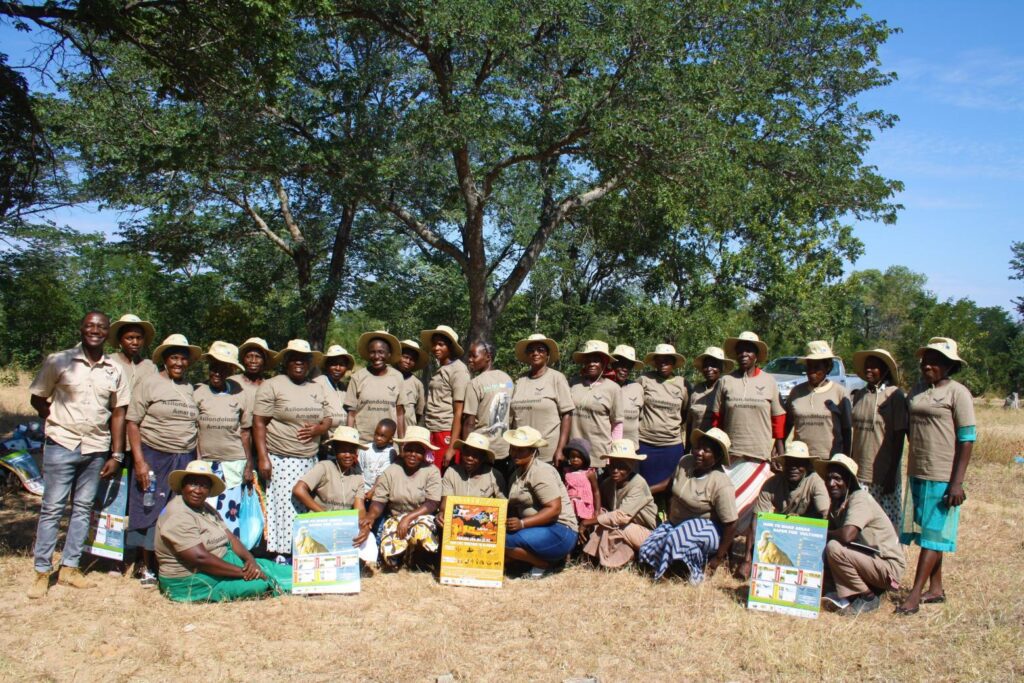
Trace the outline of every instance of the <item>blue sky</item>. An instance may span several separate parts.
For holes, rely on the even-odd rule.
[[[1024,193],[1024,44],[1019,31],[1024,22],[1024,0],[984,0],[977,2],[946,0],[871,0],[864,3],[864,12],[902,29],[882,49],[883,68],[900,76],[892,86],[865,95],[861,106],[884,109],[901,117],[895,128],[881,133],[866,158],[888,177],[903,180],[906,189],[898,199],[905,207],[894,227],[869,222],[856,225],[856,234],[865,242],[865,253],[849,270],[902,265],[928,276],[928,287],[942,299],[968,297],[985,306],[1002,306],[1012,310],[1011,299],[1024,294],[1024,282],[1009,280],[1010,242],[1024,239],[1024,221],[1017,201]],[[117,216],[91,209],[63,211],[53,218],[82,230],[112,232]],[[31,47],[31,38],[0,25],[0,50],[10,54],[12,64],[20,63]]]

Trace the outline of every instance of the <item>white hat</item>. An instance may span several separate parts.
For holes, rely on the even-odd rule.
[[[599,340],[587,340],[579,351],[572,353],[572,361],[578,364],[582,364],[587,355],[598,354],[603,355],[609,364],[613,360],[612,356],[609,352],[609,346],[606,342]]]
[[[515,345],[514,350],[515,356],[520,362],[528,365],[530,361],[526,353],[527,347],[534,343],[538,342],[543,344],[547,347],[549,354],[548,363],[551,364],[557,363],[560,357],[558,345],[555,341],[542,334],[535,333],[524,339],[518,341]]]
[[[727,433],[716,427],[712,427],[706,431],[699,429],[694,429],[690,436],[691,451],[694,445],[698,443],[701,438],[706,437],[715,441],[722,447],[723,453],[723,463],[726,467],[731,463],[730,454],[731,444],[731,440]]]
[[[431,451],[437,451],[439,448],[430,443],[430,433],[426,428],[419,426],[408,426],[405,430],[405,436],[401,438],[395,438],[394,441],[399,444],[412,443],[418,443],[424,446]]]
[[[953,361],[965,364],[967,363],[958,354],[958,345],[956,341],[951,338],[941,337],[931,337],[927,345],[921,347],[916,351],[915,355],[918,359],[922,358],[925,352],[930,349],[938,352]]]
[[[378,330],[363,333],[359,338],[357,342],[357,351],[360,357],[367,361],[370,360],[368,348],[371,342],[377,339],[383,340],[389,344],[391,353],[386,362],[390,364],[395,364],[400,360],[401,354],[401,347],[397,338],[393,335],[383,330]]]
[[[743,331],[736,337],[727,338],[723,344],[723,348],[726,355],[734,360],[739,361],[735,349],[738,342],[749,342],[755,345],[757,349],[757,357],[759,362],[767,361],[768,347],[755,333],[748,331]]]
[[[454,444],[456,448],[468,448],[477,450],[485,453],[489,462],[493,463],[495,459],[496,455],[490,447],[490,442],[488,438],[479,432],[471,432],[463,439],[456,440]]]
[[[428,349],[432,348],[432,340],[434,335],[440,335],[448,339],[453,351],[450,358],[461,358],[464,354],[464,350],[459,344],[459,338],[457,333],[450,327],[446,325],[440,325],[433,329],[424,330],[420,332],[420,343],[422,347]]]
[[[673,345],[664,343],[656,345],[655,349],[644,357],[644,363],[648,365],[654,366],[654,360],[656,356],[673,356],[675,360],[674,368],[677,369],[685,364],[685,357],[677,352]]]
[[[813,462],[814,469],[822,479],[825,479],[830,465],[835,465],[843,468],[852,474],[852,482],[851,489],[859,489],[860,487],[857,479],[858,467],[857,463],[851,458],[844,454],[836,453],[829,460],[815,459]]]
[[[107,342],[112,345],[118,345],[120,338],[120,332],[123,327],[135,325],[141,328],[143,332],[143,346],[148,346],[153,340],[155,336],[155,328],[151,322],[143,320],[134,314],[128,313],[123,315],[116,321],[110,325],[107,338]]]
[[[238,348],[234,345],[223,341],[214,341],[210,346],[208,351],[201,356],[201,360],[213,360],[232,365],[241,370],[245,370],[239,360]]]
[[[336,344],[330,346],[323,354],[323,360],[325,365],[328,358],[339,358],[337,357],[347,358],[350,365],[354,366],[355,360],[353,356],[342,346]]]
[[[426,366],[429,361],[428,355],[424,353],[417,341],[410,339],[405,339],[400,341],[400,347],[403,349],[408,349],[416,352],[417,359],[411,370],[416,371],[421,369]]]
[[[336,428],[330,438],[326,440],[327,443],[334,442],[348,443],[357,446],[362,449],[369,448],[369,445],[361,441],[359,433],[357,429],[353,427],[343,425]]]
[[[306,355],[311,355],[311,365],[320,365],[323,359],[323,355],[320,351],[313,351],[308,341],[300,339],[294,339],[289,341],[286,347],[275,354],[273,361],[274,366],[278,365],[285,360],[287,354],[292,353]]]
[[[825,340],[817,340],[806,343],[806,355],[798,357],[797,362],[803,364],[810,360],[830,360],[840,358],[833,353],[830,345]]]
[[[609,452],[601,456],[602,459],[607,460],[616,459],[642,461],[646,460],[647,456],[636,452],[636,448],[632,440],[628,439],[618,439],[611,442],[610,448]]]
[[[785,447],[784,457],[809,460],[814,459],[811,455],[808,447],[806,443],[798,440],[793,440]]]
[[[735,362],[731,359],[725,356],[725,352],[721,348],[713,346],[709,346],[700,354],[694,358],[693,363],[695,369],[702,370],[704,366],[704,360],[707,358],[713,358],[718,360],[723,364],[722,372],[726,374],[730,373],[735,366]]]
[[[188,349],[190,361],[195,362],[200,358],[202,351],[200,347],[190,344],[185,336],[181,334],[170,334],[154,351],[152,357],[153,363],[163,363],[163,354],[167,349],[178,347]]]
[[[221,494],[226,488],[224,481],[213,472],[211,462],[204,460],[193,460],[187,464],[186,468],[182,470],[175,470],[170,473],[168,479],[170,489],[180,495],[183,481],[186,476],[199,476],[207,478],[211,485],[209,497],[215,497]]]
[[[611,354],[614,359],[629,361],[633,363],[633,369],[636,370],[642,369],[644,366],[643,362],[637,359],[634,347],[628,345],[620,344],[615,347]]]
[[[899,367],[895,360],[887,350],[877,348],[875,349],[858,351],[853,354],[853,363],[855,372],[861,379],[866,379],[865,372],[865,368],[866,360],[870,357],[875,357],[882,361],[888,367],[890,374],[890,382],[893,384],[898,384],[900,380],[900,374]]]
[[[524,426],[503,432],[502,439],[512,446],[522,447],[539,448],[548,445],[547,441],[543,438],[539,431],[529,426]]]

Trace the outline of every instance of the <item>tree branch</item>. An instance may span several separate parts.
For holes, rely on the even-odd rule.
[[[278,235],[271,229],[263,218],[250,204],[244,195],[239,198],[226,191],[214,188],[216,192],[241,209],[251,218],[257,227],[276,247],[289,256],[294,258],[294,250]]]
[[[436,233],[423,223],[417,219],[408,211],[391,200],[385,200],[378,203],[378,208],[389,213],[396,218],[412,232],[430,245],[454,259],[462,268],[466,267],[467,259],[461,250],[449,241]]]
[[[286,225],[293,240],[297,244],[304,244],[306,240],[294,219],[290,209],[290,205],[288,196],[280,180],[276,178],[271,182],[279,199],[281,212]]]

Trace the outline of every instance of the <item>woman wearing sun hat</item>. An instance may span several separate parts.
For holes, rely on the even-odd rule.
[[[158,372],[156,364],[142,354],[143,349],[150,345],[155,337],[155,328],[150,321],[143,320],[136,315],[127,312],[109,326],[107,343],[118,348],[118,352],[109,357],[123,369],[131,390],[142,379]]]
[[[156,552],[160,567],[159,585],[162,593],[175,602],[218,602],[290,593],[292,584],[291,567],[278,566],[268,560],[256,559],[228,529],[219,514],[205,501],[225,491],[224,482],[213,473],[209,461],[192,461],[185,468],[172,471],[169,475],[169,487],[178,495],[171,500],[156,525]]]
[[[313,381],[321,385],[328,400],[328,407],[332,422],[332,428],[346,424],[346,412],[344,408],[344,402],[348,381],[346,377],[351,371],[354,366],[354,358],[344,347],[335,344],[330,346],[323,354],[322,367],[323,374],[318,375]]]
[[[489,437],[477,432],[470,432],[464,440],[460,440],[455,444],[461,454],[461,462],[453,465],[446,470],[442,479],[442,496],[437,516],[438,523],[443,524],[446,497],[451,496],[462,496],[504,499],[506,486],[504,478],[501,473],[494,469],[495,453],[490,447]]]
[[[229,378],[233,371],[242,369],[238,356],[237,347],[227,342],[214,341],[200,359],[208,362],[208,382],[194,387],[194,399],[199,411],[199,430],[197,454],[200,459],[214,462],[214,473],[222,477],[227,488],[234,488],[245,482],[252,483],[254,467],[251,436],[252,414],[240,385]]]
[[[582,551],[603,567],[616,570],[634,559],[636,553],[658,524],[657,507],[646,481],[636,473],[638,465],[647,456],[637,453],[634,444],[629,439],[619,439],[612,442],[608,454],[604,455],[606,476],[601,485],[601,500],[606,506],[597,516],[597,524]]]
[[[793,388],[785,403],[787,416],[785,434],[795,429],[795,437],[807,444],[812,457],[824,459],[835,453],[849,453],[851,449],[852,435],[851,403],[845,387],[830,380],[828,376],[837,358],[826,341],[816,340],[808,343],[805,355],[798,358],[797,362],[806,366],[807,381]]]
[[[551,465],[540,459],[540,449],[547,445],[539,430],[525,425],[505,432],[502,438],[510,445],[510,456],[515,468],[510,484],[505,555],[507,559],[530,565],[529,578],[541,578],[565,558],[577,543],[578,525],[568,493],[557,470]]]
[[[489,450],[494,453],[495,468],[504,474],[508,474],[508,445],[500,436],[510,427],[510,406],[514,384],[510,376],[493,366],[498,349],[489,341],[479,338],[469,344],[468,366],[474,375],[467,390],[464,408],[464,430],[467,435],[475,432],[485,437],[489,442]]]
[[[777,384],[772,376],[762,371],[758,365],[767,359],[768,347],[754,332],[744,331],[737,337],[726,338],[723,347],[726,356],[737,363],[736,371],[723,375],[719,380],[713,407],[713,423],[731,436],[733,457],[743,457],[758,461],[768,461],[774,455],[784,456],[785,420],[786,413],[780,400]]]
[[[427,387],[427,395],[424,419],[424,426],[430,431],[432,443],[438,447],[438,457],[433,463],[439,467],[447,467],[453,459],[458,462],[456,449],[453,443],[461,437],[462,419],[466,391],[471,381],[470,372],[461,358],[464,354],[457,334],[450,326],[440,325],[436,328],[420,331],[420,346],[430,350],[438,366],[438,371],[434,372]]]
[[[731,373],[735,365],[734,361],[726,357],[724,352],[720,347],[708,346],[703,352],[694,358],[693,365],[704,376],[704,382],[693,387],[690,397],[685,430],[687,434],[692,434],[695,429],[707,430],[712,427],[714,410],[713,406],[719,380],[723,374]]]
[[[814,460],[814,468],[824,481],[830,497],[828,542],[826,546],[825,556],[837,593],[837,599],[831,601],[841,607],[844,615],[853,616],[878,609],[880,593],[897,588],[906,566],[904,551],[888,517],[871,495],[860,487],[857,481],[858,467],[853,460],[842,454],[834,454],[830,460]]]
[[[381,561],[385,568],[397,570],[403,561],[408,565],[414,564],[417,556],[433,563],[440,546],[435,517],[442,495],[442,484],[439,470],[426,461],[426,454],[438,450],[431,442],[428,430],[424,427],[410,426],[404,438],[394,439],[400,446],[399,461],[387,467],[377,480],[373,493],[372,503],[367,518],[368,528],[372,528],[379,517],[388,512],[379,535]]]
[[[201,355],[201,348],[190,344],[183,334],[171,334],[154,350],[153,361],[163,366],[162,370],[139,381],[133,392],[126,416],[126,432],[133,459],[135,485],[129,487],[128,506],[129,515],[125,546],[141,548],[142,573],[139,577],[144,587],[154,587],[156,583],[154,556],[155,523],[167,503],[170,491],[168,478],[172,470],[184,468],[195,457],[198,438],[198,411],[192,386],[186,379],[188,369]],[[155,478],[154,505],[144,505],[144,494],[150,483],[150,472]]]
[[[900,471],[905,439],[909,426],[907,399],[899,385],[900,377],[897,362],[884,348],[854,352],[853,363],[856,374],[868,384],[852,393],[852,414],[853,430],[851,456],[858,466],[860,484],[877,500],[892,522],[895,528],[899,528],[902,509],[902,496]]]
[[[685,359],[671,344],[658,344],[654,350],[645,356],[644,363],[651,366],[653,370],[643,373],[638,380],[644,392],[643,405],[639,428],[640,449],[648,457],[640,463],[639,472],[656,495],[663,491],[683,454],[683,432],[689,396],[684,378],[675,376],[675,371],[685,365]]]
[[[587,340],[579,351],[573,353],[572,360],[580,366],[580,378],[571,384],[570,393],[574,406],[570,435],[570,439],[584,439],[590,443],[592,457],[599,458],[608,453],[613,440],[623,437],[624,406],[620,387],[615,381],[605,378],[605,370],[613,360],[606,342],[599,340]]]
[[[630,373],[640,371],[644,368],[644,363],[637,359],[634,347],[628,345],[620,344],[612,352],[613,362],[612,366],[616,383],[620,385],[623,408],[623,425],[622,438],[630,439],[637,448],[639,444],[639,424],[643,406],[643,387],[637,382],[630,379]]]
[[[542,334],[533,334],[515,344],[515,357],[530,368],[516,380],[511,401],[511,424],[515,427],[530,427],[538,431],[545,444],[538,449],[538,458],[543,462],[558,466],[562,459],[562,451],[570,436],[574,406],[568,381],[563,374],[550,366],[558,362],[560,356],[557,344],[551,339]]]
[[[909,438],[908,471],[910,494],[905,500],[900,541],[905,544],[916,543],[921,547],[912,590],[899,609],[900,613],[911,614],[918,610],[919,604],[945,602],[942,567],[944,553],[956,551],[960,508],[965,500],[964,482],[976,435],[976,426],[972,395],[966,387],[951,378],[964,364],[955,341],[945,337],[933,337],[916,354],[920,360],[921,380],[912,390],[909,399]]]
[[[706,572],[710,575],[727,558],[734,536],[738,517],[734,485],[722,468],[730,463],[730,437],[719,428],[712,428],[705,433],[698,429],[691,437],[691,452],[681,459],[672,478],[668,522],[657,527],[639,550],[639,561],[654,569],[654,579],[659,579],[670,569],[680,572],[693,584],[701,582]]]
[[[254,405],[257,391],[265,379],[265,373],[271,369],[276,352],[270,348],[266,340],[258,337],[251,337],[238,346],[239,359],[243,367],[243,371],[234,375],[230,379],[238,383],[243,388],[243,395],[251,412]]]
[[[322,355],[312,349],[306,340],[294,339],[273,358],[274,365],[282,368],[284,372],[264,382],[258,390],[253,411],[253,442],[260,476],[266,483],[266,521],[264,535],[268,552],[277,553],[280,561],[287,561],[292,551],[292,527],[295,514],[304,510],[293,501],[292,490],[297,480],[311,470],[316,461],[320,437],[329,431],[331,423],[327,398],[322,387],[309,379],[311,368],[322,361]]]
[[[402,398],[403,375],[391,365],[397,364],[401,358],[401,347],[397,338],[383,330],[362,333],[357,343],[357,352],[367,365],[354,373],[349,383],[345,399],[348,425],[357,428],[363,441],[370,442],[380,419],[389,418],[396,422],[398,436],[404,435],[406,424]]]
[[[404,379],[401,391],[401,402],[403,406],[406,426],[413,426],[418,424],[423,417],[426,407],[426,392],[423,382],[416,374],[428,364],[429,358],[422,350],[418,342],[411,339],[405,339],[400,342],[401,348],[401,356],[395,367],[402,375]]]

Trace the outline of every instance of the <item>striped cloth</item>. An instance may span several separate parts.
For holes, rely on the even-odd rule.
[[[653,568],[655,579],[660,579],[673,563],[683,563],[688,571],[688,578],[691,584],[698,584],[704,579],[704,569],[710,556],[717,552],[721,539],[719,530],[710,520],[701,518],[691,518],[675,526],[669,523],[663,524],[654,530],[640,548],[638,555],[639,561]]]
[[[757,500],[763,486],[773,475],[769,462],[741,459],[734,462],[729,466],[724,468],[734,486],[736,493],[736,505],[739,517],[737,521],[737,529],[742,530],[746,528],[752,519],[753,507]]]

